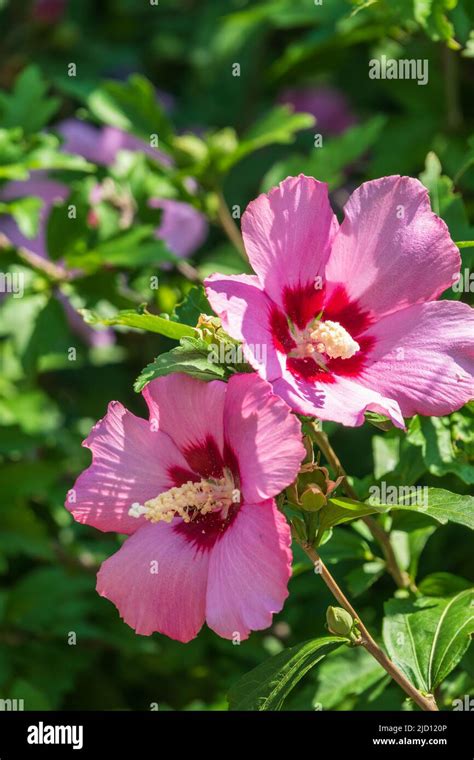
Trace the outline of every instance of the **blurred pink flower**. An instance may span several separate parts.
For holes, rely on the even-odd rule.
[[[351,110],[349,103],[344,93],[335,88],[326,86],[316,86],[312,87],[297,87],[286,89],[279,97],[280,103],[291,105],[296,112],[303,112],[312,114],[317,120],[316,126],[322,134],[337,135],[342,133],[351,126],[357,123],[357,119]]]
[[[143,141],[118,129],[111,127],[98,128],[75,119],[63,121],[56,129],[65,140],[63,148],[66,152],[80,155],[87,160],[100,165],[113,165],[119,150],[140,151],[168,166],[173,162],[167,155],[148,145]],[[157,199],[150,200],[150,206],[162,209],[162,220],[156,231],[156,237],[163,240],[174,254],[181,257],[188,257],[203,244],[207,236],[208,226],[206,217],[189,204],[171,199]]]
[[[108,166],[113,164],[120,150],[141,151],[167,165],[171,165],[171,159],[165,154],[148,145],[143,141],[118,129],[111,127],[99,128],[76,119],[69,119],[60,123],[56,129],[65,141],[62,148],[65,152],[78,155],[95,164]],[[9,200],[30,195],[40,197],[43,201],[38,235],[32,239],[26,238],[19,229],[14,219],[4,215],[0,216],[0,229],[14,245],[24,246],[41,256],[47,257],[46,232],[48,216],[55,202],[66,200],[70,188],[50,178],[43,172],[33,172],[27,180],[8,183],[0,192],[0,199]],[[174,254],[181,257],[191,256],[204,242],[208,233],[208,224],[205,216],[190,205],[177,200],[156,198],[149,202],[151,206],[162,209],[162,220],[156,231],[156,237],[163,240]],[[98,183],[96,203],[100,202],[100,187]],[[97,220],[91,215],[92,227]]]
[[[274,613],[280,611],[288,594],[287,585],[291,571],[290,529],[273,498],[295,479],[304,454],[299,424],[285,403],[272,394],[270,385],[254,374],[233,375],[228,384],[218,381],[205,383],[180,373],[153,380],[143,392],[149,411],[149,422],[134,415],[117,402],[111,402],[106,416],[94,426],[84,445],[92,450],[92,464],[79,477],[65,504],[77,520],[102,530],[130,534],[123,546],[102,565],[97,577],[97,591],[115,604],[125,622],[143,636],[158,631],[185,643],[196,636],[205,621],[221,637],[246,639],[251,631],[269,627]]]
[[[178,256],[187,257],[204,243],[208,232],[208,225],[205,217],[189,204],[171,199],[164,199],[154,198],[149,201],[149,206],[163,210],[160,226],[156,229],[156,237],[165,241],[169,249]]]
[[[141,151],[167,165],[171,165],[171,160],[166,154],[152,147],[142,140],[115,127],[107,126],[100,128],[80,120],[72,118],[64,121],[57,125],[56,130],[64,140],[63,148],[64,152],[78,155],[95,164],[107,166],[113,164],[120,149],[134,152]]]
[[[444,222],[432,212],[427,190],[419,181],[408,177],[392,176],[364,183],[353,193],[345,207],[345,218],[340,227],[328,201],[327,185],[302,175],[284,180],[280,185],[249,204],[241,223],[248,258],[257,275],[231,276],[216,274],[206,280],[208,299],[231,336],[244,342],[245,353],[252,366],[272,384],[273,390],[298,412],[353,426],[362,424],[367,409],[389,416],[398,427],[404,427],[403,416],[448,414],[473,398],[474,322],[473,310],[465,303],[436,299],[453,284],[460,267],[460,256]]]
[[[10,215],[0,215],[0,230],[14,246],[27,248],[43,258],[47,258],[46,228],[50,211],[55,203],[63,201],[68,197],[69,191],[68,187],[48,177],[46,173],[41,171],[32,172],[29,179],[9,182],[0,191],[1,200],[8,201],[29,196],[36,196],[42,200],[39,222],[38,233],[33,239],[27,238],[20,230],[16,222]]]
[[[29,196],[39,197],[42,201],[42,206],[40,211],[38,233],[32,240],[22,233],[14,219],[8,215],[0,215],[0,231],[15,247],[24,247],[43,258],[48,258],[46,234],[48,217],[55,203],[64,201],[69,195],[69,187],[47,177],[46,172],[34,171],[27,180],[10,182],[0,191],[0,199],[7,201]],[[73,332],[88,344],[94,347],[112,345],[115,340],[113,329],[97,330],[86,324],[82,318],[72,306],[67,297],[59,291],[55,292],[63,306],[67,320]]]

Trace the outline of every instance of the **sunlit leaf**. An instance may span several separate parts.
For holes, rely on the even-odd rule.
[[[228,695],[230,710],[281,710],[285,699],[300,680],[327,655],[347,641],[341,637],[328,636],[311,640],[285,650],[248,673],[233,686]]]

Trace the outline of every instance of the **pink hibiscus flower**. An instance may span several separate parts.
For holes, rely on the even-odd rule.
[[[110,403],[107,415],[97,423],[84,443],[93,453],[92,465],[80,475],[65,504],[77,520],[103,530],[131,534],[119,551],[104,562],[98,574],[97,591],[116,605],[124,621],[142,635],[158,631],[185,643],[195,637],[205,621],[221,637],[246,639],[250,631],[269,627],[273,613],[282,610],[291,570],[290,529],[272,498],[293,481],[305,454],[298,422],[285,403],[272,394],[270,385],[254,374],[233,376],[228,384],[218,381],[206,383],[178,374],[152,380],[143,393],[149,409],[150,421],[135,416],[117,402]]]
[[[416,179],[394,176],[367,182],[354,192],[345,207],[345,218],[340,226],[331,209],[325,184],[303,175],[286,180],[248,205],[241,224],[248,257],[257,275],[231,276],[216,274],[206,280],[208,299],[230,335],[244,343],[245,356],[255,369],[272,384],[274,392],[300,413],[353,426],[362,424],[367,409],[389,416],[396,426],[404,427],[403,415],[444,415],[458,408],[473,396],[474,322],[472,309],[461,302],[435,300],[453,283],[460,268],[460,256],[444,222],[431,211],[427,189]]]

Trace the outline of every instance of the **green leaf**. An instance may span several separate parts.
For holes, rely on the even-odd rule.
[[[362,646],[342,649],[330,656],[319,666],[317,673],[317,688],[313,701],[313,705],[321,705],[323,710],[332,710],[345,699],[350,696],[358,696],[379,681],[386,675],[384,670]]]
[[[32,684],[19,677],[13,683],[9,691],[8,697],[11,699],[23,700],[24,708],[29,711],[34,710],[49,710],[53,709],[48,697]]]
[[[213,315],[213,311],[206,297],[203,286],[193,286],[189,291],[183,301],[175,307],[172,318],[182,323],[192,326],[196,325],[201,314]]]
[[[96,180],[90,177],[86,177],[81,182],[75,183],[69,196],[62,202],[54,204],[49,212],[46,225],[46,240],[48,255],[53,260],[63,259],[67,261],[69,257],[85,250],[87,245],[86,241],[90,232],[90,228],[87,222],[87,217],[89,209],[89,197]],[[74,207],[75,215],[71,218],[69,211],[70,207]]]
[[[199,155],[189,154],[186,150],[188,138],[185,143],[181,137],[175,138],[174,142],[177,152],[177,158],[189,162],[193,162],[192,172],[197,176],[202,176],[207,179],[209,185],[215,185],[215,181],[220,175],[224,175],[236,164],[247,156],[267,146],[275,144],[287,144],[293,142],[298,131],[311,127],[314,123],[314,118],[311,114],[295,113],[290,106],[282,105],[274,108],[258,121],[239,139],[235,129],[227,127],[214,132],[207,135],[207,150],[200,151]]]
[[[346,560],[352,559],[368,561],[374,559],[368,543],[351,529],[334,531],[325,545],[320,546],[320,553],[324,561],[333,564]]]
[[[38,567],[20,578],[11,589],[6,611],[7,622],[26,631],[41,632],[63,636],[65,631],[77,630],[76,626],[85,613],[95,604],[90,595],[92,580],[84,575],[69,573],[61,567],[47,566],[49,567]]]
[[[28,391],[23,387],[18,393],[7,398],[0,396],[0,415],[3,433],[0,445],[0,452],[13,454],[18,438],[12,431],[11,424],[15,424],[24,433],[31,437],[32,445],[37,441],[36,447],[43,437],[48,435],[62,426],[62,418],[59,410],[52,398],[39,388]],[[10,448],[6,450],[7,434],[10,441]],[[5,446],[6,451],[2,451]]]
[[[157,134],[159,141],[159,149],[165,148],[166,144],[170,142],[172,134],[172,128],[164,111],[157,98],[155,88],[146,78],[138,74],[134,74],[125,82],[107,81],[87,95],[86,102],[89,108],[96,118],[105,123],[136,135],[149,144],[151,136]]]
[[[327,182],[331,189],[339,186],[343,181],[344,177],[343,170],[366,152],[377,139],[381,133],[386,121],[383,116],[375,116],[363,125],[355,126],[345,131],[342,135],[325,140],[322,148],[314,148],[309,156],[301,155],[293,155],[274,165],[265,176],[262,185],[262,190],[267,191],[288,176],[295,176],[301,173],[319,178],[318,180]]]
[[[91,311],[85,309],[80,312],[88,324],[99,324],[111,326],[124,326],[160,334],[166,337],[178,340],[183,337],[188,336],[193,337],[196,333],[195,329],[189,326],[148,312],[144,306],[137,310],[122,310],[112,317],[103,317]]]
[[[399,437],[397,433],[395,437],[383,436],[388,441],[397,441],[399,445],[391,443],[387,445],[382,444],[378,441],[374,442],[372,447],[373,451],[374,464],[377,470],[377,477],[382,477],[387,486],[410,486],[416,484],[426,472],[427,468],[422,456],[421,449],[415,447],[407,440],[407,436]],[[359,494],[371,493],[370,487],[374,485],[374,480],[371,474],[365,482],[361,483],[358,490]],[[384,469],[390,464],[389,469]],[[379,440],[381,436],[375,436]]]
[[[0,487],[3,497],[6,501],[13,502],[17,499],[26,498],[41,500],[45,498],[58,478],[57,468],[53,462],[43,462],[39,461],[33,462],[23,461],[25,462],[15,462],[3,463],[0,475]],[[12,521],[15,516],[10,507],[1,512],[2,526],[7,532],[9,526],[13,525]],[[18,521],[19,525],[28,526],[29,518],[24,520],[20,517]],[[34,520],[35,526],[41,525],[38,521]],[[37,533],[41,536],[47,535],[41,531]]]
[[[22,127],[13,129],[0,129],[0,179],[16,179],[20,180],[27,179],[31,171],[39,169],[51,170],[60,169],[75,171],[95,171],[95,167],[80,156],[76,155],[69,155],[59,150],[60,144],[59,138],[53,134],[44,132],[25,136]]]
[[[463,157],[463,160],[461,165],[454,176],[454,183],[457,184],[462,176],[471,168],[474,163],[474,135],[471,135],[467,141],[468,148]],[[471,38],[467,44],[470,48],[474,47],[474,29],[470,35]],[[469,50],[469,57],[471,57],[471,50]],[[466,56],[466,50],[462,52]]]
[[[54,298],[48,298],[46,294],[40,293],[6,300],[0,312],[0,334],[10,334],[23,367],[29,373],[39,370],[44,370],[55,363],[61,366],[70,366],[67,352],[71,345],[71,339],[70,332],[63,306]]]
[[[395,513],[393,523],[392,529],[390,533],[390,540],[396,556],[398,564],[402,569],[407,570],[411,578],[415,578],[417,573],[419,560],[424,549],[429,539],[436,530],[438,526],[430,521],[427,521],[423,515],[413,512],[400,511]]]
[[[155,229],[150,225],[134,226],[134,227],[102,242],[89,250],[68,252],[65,257],[67,264],[71,267],[79,267],[89,273],[93,273],[105,264],[111,266],[129,268],[137,268],[150,265],[156,265],[163,262],[177,262],[177,257],[169,251],[165,243],[155,238]]]
[[[31,65],[24,69],[17,77],[11,94],[3,94],[0,103],[0,123],[3,128],[10,128],[19,126],[23,127],[25,133],[33,133],[38,131],[46,125],[59,108],[59,99],[47,97],[48,86],[45,82],[38,67]]]
[[[407,439],[410,443],[421,448],[423,458],[431,474],[441,477],[450,473],[457,475],[462,480],[471,486],[474,482],[474,467],[472,463],[472,456],[474,452],[474,415],[468,406],[448,417],[414,417],[410,423]]]
[[[361,11],[366,9],[380,2],[380,0],[353,0],[355,7],[352,12],[351,16],[355,16]]]
[[[283,651],[255,668],[238,681],[231,689],[228,694],[229,706],[231,710],[263,711],[274,710],[281,710],[285,699],[304,675],[326,656],[348,641],[344,638],[328,636],[307,641]]]
[[[427,693],[431,693],[449,674],[459,662],[469,646],[470,636],[474,631],[474,589],[466,589],[449,598],[422,598],[413,602],[400,599],[391,599],[385,606],[386,615],[383,625],[383,635],[386,648],[391,659],[417,687]]]
[[[342,524],[372,514],[385,512],[388,508],[385,506],[378,507],[343,497],[333,497],[328,500],[328,504],[319,511],[319,532],[321,533],[336,525]]]
[[[400,500],[397,505],[387,507],[393,510],[405,510],[426,515],[434,519],[441,524],[445,524],[449,521],[474,529],[474,497],[469,495],[463,495],[455,494],[443,489],[433,488],[427,488],[426,491],[427,498],[426,503],[418,504],[411,504],[413,497],[407,496],[406,501]]]
[[[233,274],[252,273],[248,264],[244,262],[241,256],[233,245],[223,243],[201,257],[197,265],[199,276],[203,279],[216,272],[223,274]]]
[[[274,144],[288,144],[294,142],[296,132],[312,127],[315,123],[314,116],[304,113],[294,113],[291,107],[286,105],[282,105],[274,108],[252,126],[250,130],[243,135],[236,150],[224,161],[221,168],[226,170],[246,156],[266,146]]]
[[[16,490],[0,513],[0,553],[6,556],[26,555],[35,558],[54,560],[54,554],[51,543],[48,537],[46,527],[38,518],[30,507],[25,504],[18,505],[18,491]],[[30,466],[16,467],[16,472],[12,467],[7,465],[6,469],[11,475],[24,478],[35,477],[35,470]],[[42,491],[43,485],[30,482],[29,489],[35,495]],[[55,482],[55,472],[47,472],[49,487]],[[40,468],[35,468],[38,473],[43,474]]]
[[[329,499],[327,504],[318,513],[319,520],[318,537],[322,537],[323,533],[334,526],[373,514],[381,514],[394,510],[399,510],[426,515],[443,524],[449,521],[474,529],[474,497],[455,494],[443,489],[429,488],[425,487],[421,493],[416,487],[406,487],[407,496],[400,495],[401,488],[395,487],[398,500],[396,504],[367,502],[363,503],[343,497],[333,497]]]
[[[443,175],[441,163],[437,155],[432,151],[427,154],[424,171],[419,175],[420,179],[429,191],[431,203],[435,213],[443,218],[447,224],[453,239],[467,239],[474,234],[474,228],[470,226],[468,215],[461,195],[455,191],[455,183],[450,177]]]
[[[0,202],[0,216],[4,213],[12,216],[15,220],[21,232],[28,238],[32,239],[38,234],[40,214],[43,202],[40,198],[32,196],[20,198],[15,200],[6,202]]]
[[[433,41],[445,41],[449,47],[455,50],[459,49],[460,45],[454,38],[454,27],[446,14],[457,6],[458,0],[414,0],[414,15],[415,19],[426,32]]]
[[[350,571],[345,577],[347,582],[350,595],[354,597],[359,596],[370,588],[385,572],[386,564],[384,560],[376,558],[374,560],[364,563],[360,566]]]
[[[429,575],[422,580],[418,587],[418,589],[423,596],[448,597],[456,594],[466,589],[470,588],[472,584],[466,579],[447,572],[438,572]]]
[[[390,19],[394,25],[403,25],[415,22],[422,28],[430,39],[434,41],[445,41],[450,48],[456,50],[461,46],[454,38],[454,27],[446,14],[457,6],[458,0],[392,0],[384,2],[380,0],[352,0],[356,6],[352,15],[373,6],[379,11],[379,15]]]
[[[140,392],[149,382],[157,377],[164,376],[176,372],[184,373],[205,381],[217,379],[225,379],[228,373],[225,365],[210,361],[210,346],[202,340],[194,337],[182,337],[179,346],[166,353],[160,355],[150,364],[145,368],[135,382],[134,386],[135,392]]]
[[[394,426],[391,420],[387,416],[374,412],[369,411],[364,414],[365,419],[368,423],[381,430],[385,432],[392,430]]]
[[[390,438],[386,436],[375,435],[372,439],[372,446],[374,465],[374,476],[378,481],[387,473],[392,472],[398,464],[400,457],[400,438]]]

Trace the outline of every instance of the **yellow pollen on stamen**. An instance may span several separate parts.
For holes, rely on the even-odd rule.
[[[234,504],[240,502],[240,490],[234,487],[233,477],[226,473],[225,477],[194,482],[190,481],[178,487],[174,487],[145,502],[143,506],[137,503],[133,504],[129,510],[128,515],[136,518],[143,516],[153,524],[162,521],[170,523],[176,515],[181,517],[185,523],[189,523],[199,515],[205,515],[211,512],[219,512],[223,521],[227,518],[230,507]]]
[[[360,346],[350,335],[344,327],[337,322],[326,320],[317,323],[315,327],[311,331],[309,337],[319,353],[325,353],[331,358],[338,358],[347,359],[351,357],[360,350]]]

